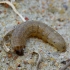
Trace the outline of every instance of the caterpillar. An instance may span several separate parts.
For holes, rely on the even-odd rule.
[[[14,50],[15,53],[19,55],[23,55],[24,51],[23,50],[25,47],[26,42],[28,38],[35,37],[36,37],[43,40],[45,42],[47,42],[52,45],[59,51],[64,52],[66,49],[66,45],[65,41],[61,35],[52,28],[45,24],[39,21],[27,21],[21,24],[18,24],[14,30],[11,37],[11,45]]]

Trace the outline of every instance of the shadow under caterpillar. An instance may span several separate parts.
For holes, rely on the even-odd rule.
[[[52,28],[45,24],[41,22],[37,21],[27,21],[22,24],[18,24],[14,30],[11,37],[11,45],[15,52],[19,55],[23,55],[23,50],[25,47],[26,42],[28,38],[35,37],[36,37],[43,40],[45,42],[49,42],[47,43],[51,44],[56,48],[58,48],[56,49],[62,52],[64,52],[66,49],[66,44],[62,36]]]

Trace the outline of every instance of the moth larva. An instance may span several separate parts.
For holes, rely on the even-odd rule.
[[[62,52],[66,50],[66,45],[64,40],[60,34],[53,29],[47,25],[41,22],[37,21],[27,21],[22,24],[17,25],[15,29],[12,34],[11,41],[11,45],[15,52],[19,55],[23,55],[23,49],[25,46],[27,39],[31,37],[36,37],[42,39],[42,40],[51,44],[56,48],[58,49],[56,50],[62,51]]]

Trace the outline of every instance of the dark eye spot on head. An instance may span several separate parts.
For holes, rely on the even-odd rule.
[[[58,49],[58,51],[59,51],[59,50]]]
[[[54,41],[54,43],[55,43],[55,42]]]
[[[20,56],[24,55],[23,54],[23,49],[18,49],[20,50],[15,50],[16,54]]]
[[[64,49],[65,49],[64,45],[63,48]]]
[[[65,46],[64,45],[62,53],[63,52],[67,51],[66,50]]]

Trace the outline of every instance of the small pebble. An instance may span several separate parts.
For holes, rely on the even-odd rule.
[[[35,63],[33,59],[29,59],[31,60],[28,60],[28,63],[33,65]]]
[[[23,61],[24,64],[28,64],[28,61]]]
[[[19,20],[17,23],[20,24]]]
[[[66,61],[63,61],[60,63],[65,64],[66,64]]]
[[[0,11],[0,15],[2,12],[3,11]]]
[[[66,11],[68,8],[68,6],[64,4],[63,6],[65,9]]]
[[[56,19],[60,22],[62,22],[66,19],[61,18]]]
[[[15,56],[14,55],[13,60],[15,60],[19,57],[17,56]]]
[[[5,3],[2,5],[6,8],[9,8],[9,5]]]
[[[40,69],[42,69],[47,66],[49,65],[43,62],[41,62],[39,66]]]
[[[8,58],[11,58],[12,56],[12,54],[10,52],[8,55]]]
[[[8,70],[15,70],[10,66],[9,65]]]
[[[29,18],[27,17],[25,17],[25,20],[29,20]]]

